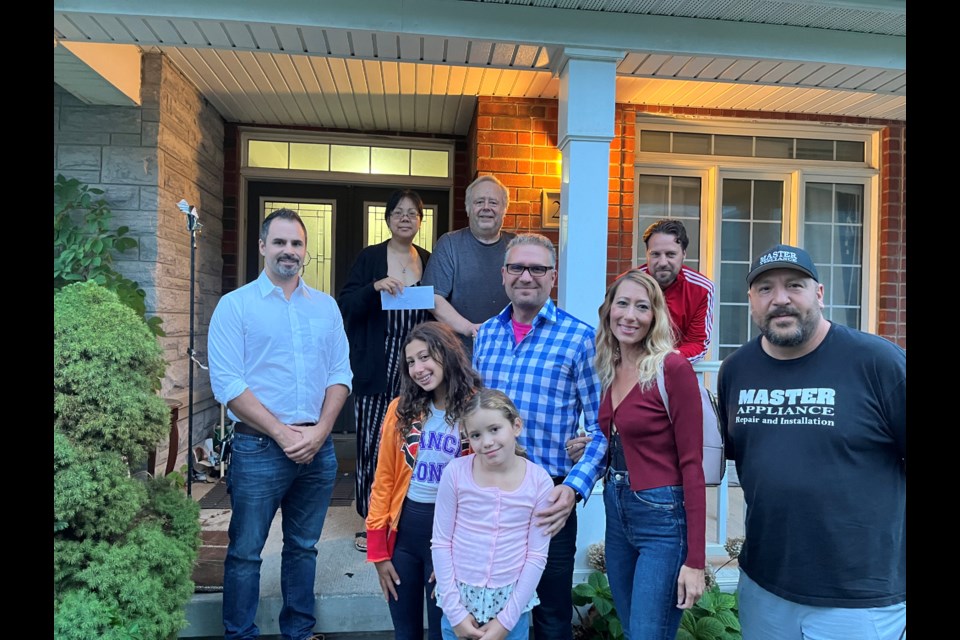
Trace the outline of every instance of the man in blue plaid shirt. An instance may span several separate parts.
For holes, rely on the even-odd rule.
[[[533,611],[534,635],[537,640],[572,640],[572,587],[577,526],[575,502],[589,497],[602,469],[607,442],[597,425],[601,385],[594,368],[595,348],[595,329],[558,308],[548,296],[556,280],[556,251],[550,239],[538,234],[519,234],[508,244],[501,276],[510,304],[502,312],[482,324],[475,340],[473,363],[487,387],[504,391],[516,404],[525,423],[519,439],[531,461],[541,466],[553,477],[556,485],[551,496],[552,506],[535,515],[551,536],[547,564],[537,590],[540,603]],[[584,419],[586,436],[577,437],[581,414]]]

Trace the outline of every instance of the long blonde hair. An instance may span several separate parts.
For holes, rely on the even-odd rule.
[[[608,288],[603,302],[599,308],[599,322],[596,341],[597,354],[595,359],[596,369],[604,390],[608,389],[613,382],[616,368],[621,363],[621,356],[619,344],[610,328],[610,313],[614,298],[621,283],[628,280],[644,288],[649,296],[653,318],[648,332],[641,342],[644,354],[639,358],[637,369],[638,381],[642,389],[646,389],[656,379],[657,373],[667,355],[674,351],[674,338],[664,297],[659,285],[651,276],[637,269],[633,269],[620,275]]]

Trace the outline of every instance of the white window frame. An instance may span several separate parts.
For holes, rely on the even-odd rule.
[[[700,271],[717,283],[720,269],[720,214],[721,182],[725,177],[756,180],[772,179],[785,180],[783,242],[803,247],[800,212],[804,210],[805,185],[809,182],[862,184],[864,188],[863,247],[861,309],[861,330],[875,333],[878,327],[879,276],[880,176],[880,128],[871,126],[798,123],[790,121],[760,121],[740,119],[702,119],[638,115],[636,121],[636,146],[634,168],[635,187],[634,214],[636,221],[639,207],[639,175],[644,174],[700,177],[702,181],[700,236]],[[650,152],[640,151],[641,130],[655,130],[690,133],[708,133],[726,135],[787,137],[859,141],[865,144],[865,162],[852,162],[761,158]],[[644,261],[642,229],[635,228],[633,245],[635,260]]]

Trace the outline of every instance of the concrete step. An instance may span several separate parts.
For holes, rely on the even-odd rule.
[[[374,568],[366,562],[366,556],[354,548],[354,534],[363,529],[363,522],[352,505],[329,508],[322,536],[318,544],[317,575],[315,583],[317,632],[346,632],[369,633],[393,630],[388,607],[383,598]],[[282,548],[281,513],[275,519],[262,555],[260,592],[261,596],[256,622],[263,635],[279,635],[278,617],[282,604],[280,588],[280,553]],[[201,638],[222,635],[222,593],[196,593],[186,608],[188,625],[178,636],[184,638]],[[229,523],[229,511],[201,510],[201,520],[205,538],[214,538],[217,531],[225,531]]]

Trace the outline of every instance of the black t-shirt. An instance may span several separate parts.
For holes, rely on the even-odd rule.
[[[833,323],[823,342],[811,353],[793,360],[776,360],[762,351],[759,338],[746,344],[725,360],[719,371],[718,394],[730,458],[735,460],[746,504],[746,540],[739,559],[740,567],[761,587],[792,602],[816,606],[859,608],[886,606],[906,600],[906,546],[905,523],[906,485],[906,355],[902,349],[887,340]]]

